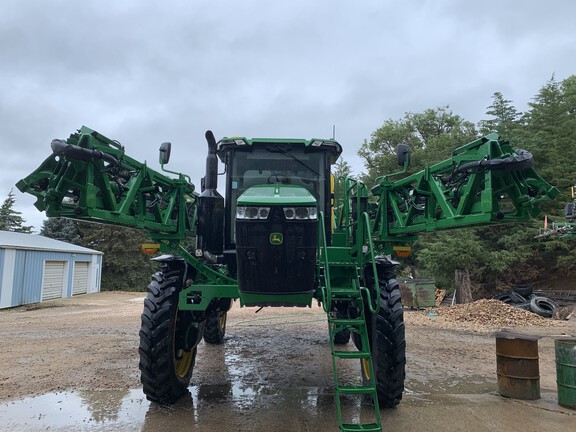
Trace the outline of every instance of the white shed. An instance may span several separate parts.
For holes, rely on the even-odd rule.
[[[103,253],[98,251],[37,235],[0,231],[0,308],[4,308],[39,302],[46,300],[66,297],[100,291],[101,270]]]

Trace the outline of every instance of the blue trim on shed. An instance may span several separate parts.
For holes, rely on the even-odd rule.
[[[5,259],[5,249],[1,248],[0,249],[0,291],[2,288],[2,283],[4,271]]]

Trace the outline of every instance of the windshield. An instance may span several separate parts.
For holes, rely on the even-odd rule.
[[[260,148],[251,148],[252,151],[235,150],[233,154],[230,172],[227,202],[230,207],[231,222],[229,226],[232,241],[234,244],[234,217],[236,210],[236,203],[239,196],[250,187],[261,184],[273,184],[277,183],[303,186],[315,197],[318,202],[319,209],[324,209],[326,181],[325,175],[326,167],[326,154],[322,152],[305,152],[304,148],[289,149],[273,145]]]

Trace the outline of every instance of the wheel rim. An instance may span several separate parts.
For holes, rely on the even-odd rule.
[[[369,381],[371,377],[370,373],[370,369],[369,360],[367,359],[361,359],[361,367],[363,376],[366,381]]]
[[[179,378],[185,378],[188,372],[193,359],[194,350],[187,352],[181,350],[177,350],[180,352],[175,352],[175,356],[174,360],[175,364],[175,371]]]
[[[182,379],[186,378],[194,359],[194,356],[196,348],[189,351],[184,351],[181,347],[177,346],[177,341],[179,340],[177,337],[177,331],[179,327],[180,322],[179,311],[177,311],[175,322],[173,337],[174,345],[174,366],[175,372],[178,377]]]
[[[227,318],[227,314],[226,313],[222,313],[218,318],[218,321],[220,329],[223,331],[225,330]]]

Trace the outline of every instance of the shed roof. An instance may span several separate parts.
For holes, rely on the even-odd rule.
[[[0,248],[52,251],[77,253],[102,254],[102,252],[79,246],[42,236],[33,234],[29,234],[5,231],[0,231]]]

